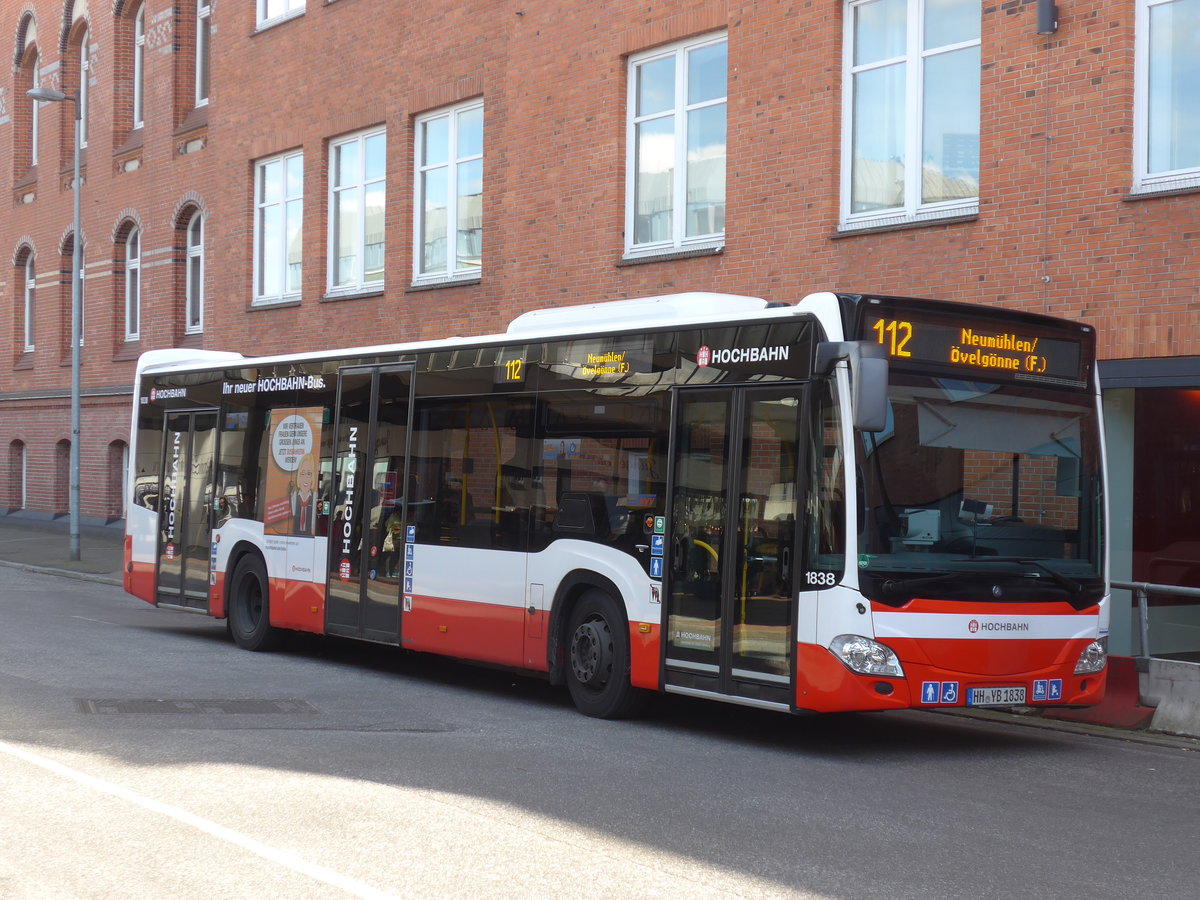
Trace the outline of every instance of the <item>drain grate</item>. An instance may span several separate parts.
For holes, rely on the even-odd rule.
[[[269,715],[273,714],[308,715],[318,714],[318,709],[306,701],[295,699],[165,699],[144,698],[140,699],[79,699],[75,701],[77,711],[87,714],[108,715]]]

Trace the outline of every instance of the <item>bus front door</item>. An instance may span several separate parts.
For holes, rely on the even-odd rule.
[[[794,695],[796,496],[803,496],[798,485],[805,392],[804,386],[682,389],[677,393],[674,416],[674,445],[667,554],[665,654],[665,682],[669,691],[732,696],[749,705],[792,706]]]
[[[165,426],[160,488],[157,593],[156,605],[208,611],[213,487],[218,434],[216,410],[168,412]]]
[[[400,634],[399,596],[405,575],[404,491],[413,378],[411,365],[342,369],[339,379],[332,505],[329,533],[329,554],[326,629],[327,633],[398,645]]]

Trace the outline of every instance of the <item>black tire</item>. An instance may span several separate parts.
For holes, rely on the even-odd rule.
[[[630,654],[626,620],[616,602],[605,592],[593,589],[584,594],[575,605],[568,620],[566,638],[566,678],[572,699],[578,710],[588,716],[600,718],[621,718],[634,714],[641,706],[646,694],[632,687],[630,680]]]
[[[234,641],[240,648],[253,651],[266,651],[275,649],[282,643],[282,633],[269,624],[269,583],[264,561],[257,554],[251,553],[243,557],[235,566],[228,592],[229,605],[228,614],[229,631]]]

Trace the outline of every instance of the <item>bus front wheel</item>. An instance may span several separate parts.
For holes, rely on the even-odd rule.
[[[264,651],[274,649],[279,646],[281,639],[280,632],[271,626],[269,620],[269,584],[265,564],[260,556],[251,553],[241,559],[236,566],[230,583],[228,619],[230,632],[236,644],[241,648],[253,651]]]
[[[591,589],[578,600],[568,620],[566,680],[575,706],[585,715],[601,718],[619,718],[633,714],[641,704],[642,692],[632,688],[630,681],[630,652],[624,617],[616,603],[606,592]]]

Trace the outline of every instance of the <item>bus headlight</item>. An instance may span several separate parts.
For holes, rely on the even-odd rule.
[[[1106,664],[1107,656],[1107,636],[1091,642],[1084,650],[1078,660],[1074,671],[1075,675],[1092,674],[1097,673],[1103,670]]]
[[[831,642],[830,650],[845,665],[854,672],[869,675],[903,677],[904,673],[897,656],[890,648],[865,636],[844,634],[838,636]]]

